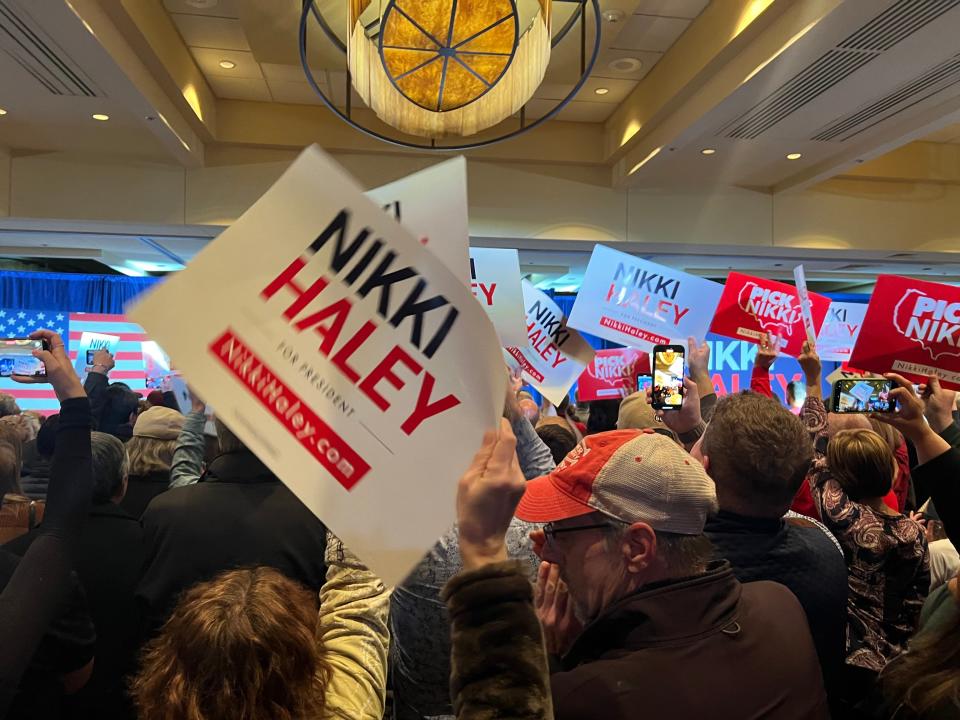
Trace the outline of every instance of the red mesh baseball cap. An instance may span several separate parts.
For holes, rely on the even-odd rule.
[[[588,436],[548,475],[529,481],[516,512],[517,518],[530,522],[545,523],[571,518],[597,511],[626,523],[642,521],[659,531],[690,535],[701,535],[708,515],[718,509],[715,485],[700,463],[669,438],[648,430],[617,430]]]

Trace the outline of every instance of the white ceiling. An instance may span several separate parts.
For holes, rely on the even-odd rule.
[[[215,94],[220,98],[299,104],[322,104],[306,81],[295,54],[298,15],[288,6],[278,6],[278,0],[163,0],[165,7]],[[604,11],[619,11],[623,19],[602,24],[602,49],[589,80],[576,97],[557,117],[562,120],[595,123],[604,121],[700,13],[710,0],[605,0],[601,4]],[[546,79],[525,110],[531,120],[542,116],[571,91],[579,77],[580,50],[578,25],[554,51]],[[345,80],[342,56],[325,49],[314,65],[322,89],[332,92],[337,104],[345,104]],[[568,16],[572,4],[557,2],[555,7],[555,31]],[[310,43],[329,45],[317,31],[311,31]],[[626,58],[636,61],[633,68],[616,67],[615,63]],[[237,67],[223,70],[218,63],[225,60],[235,63]],[[605,87],[609,92],[600,96],[594,91]],[[272,18],[272,26],[264,27],[266,17]],[[361,99],[353,92],[352,102],[359,104]]]

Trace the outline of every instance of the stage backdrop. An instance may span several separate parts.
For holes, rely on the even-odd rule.
[[[76,359],[76,350],[83,332],[95,332],[118,336],[120,340],[115,357],[116,366],[110,374],[110,380],[114,382],[124,382],[141,395],[145,395],[145,373],[141,343],[148,339],[139,325],[128,322],[123,315],[83,313],[71,313],[48,309],[25,309],[0,307],[0,334],[4,337],[22,337],[39,328],[55,330],[64,337],[72,361]],[[52,389],[47,385],[23,385],[6,378],[0,378],[0,391],[14,396],[22,410],[34,410],[47,414],[59,412],[59,404]]]

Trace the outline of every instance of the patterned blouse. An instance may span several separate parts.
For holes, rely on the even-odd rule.
[[[827,415],[822,400],[808,396],[800,416],[815,439],[817,450],[809,479],[813,496],[824,522],[841,544],[848,567],[848,599],[847,664],[878,671],[901,652],[918,628],[920,613],[929,588],[929,555],[923,528],[903,514],[885,515],[850,499],[830,473],[825,454]]]

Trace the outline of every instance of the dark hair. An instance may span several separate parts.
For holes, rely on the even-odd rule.
[[[59,427],[59,414],[53,414],[46,418],[38,431],[36,440],[38,453],[49,458],[53,456],[55,448],[56,435]]]
[[[748,391],[735,395],[729,395],[719,400],[703,437],[702,453],[709,458],[709,474],[715,482],[720,509],[762,517],[781,517],[787,510],[806,475],[813,457],[813,445],[808,432],[801,421],[778,402],[760,394]]]
[[[145,646],[140,670],[130,686],[140,720],[297,720],[325,717],[326,687],[332,673],[316,630],[317,607],[315,594],[271,568],[259,567],[228,571],[187,591],[158,636]]]
[[[883,497],[890,492],[896,470],[894,456],[886,440],[872,430],[861,429],[841,430],[831,438],[827,448],[827,461],[832,475],[851,499],[857,501],[868,498]]]
[[[128,472],[128,462],[126,450],[122,442],[115,437],[106,433],[94,431],[91,435],[91,468],[94,480],[94,486],[92,500],[95,504],[106,504],[119,495]]]
[[[945,717],[960,714],[960,612],[954,611],[948,623],[939,629],[918,634],[910,644],[909,649],[887,665],[879,678],[892,711],[903,704],[919,717],[939,717],[938,710]],[[953,713],[945,712],[952,707]]]
[[[130,416],[138,411],[140,396],[135,393],[125,383],[112,383],[107,389],[106,394],[107,400],[101,415],[99,427],[101,431],[116,435],[119,427],[130,423]]]
[[[617,423],[621,401],[620,399],[612,399],[610,400],[603,400],[591,401],[589,404],[589,414],[587,422],[587,434],[591,434],[613,430],[617,429]]]
[[[559,464],[566,456],[577,444],[576,437],[564,426],[554,423],[539,426],[536,430],[537,434],[550,450],[555,463]]]

